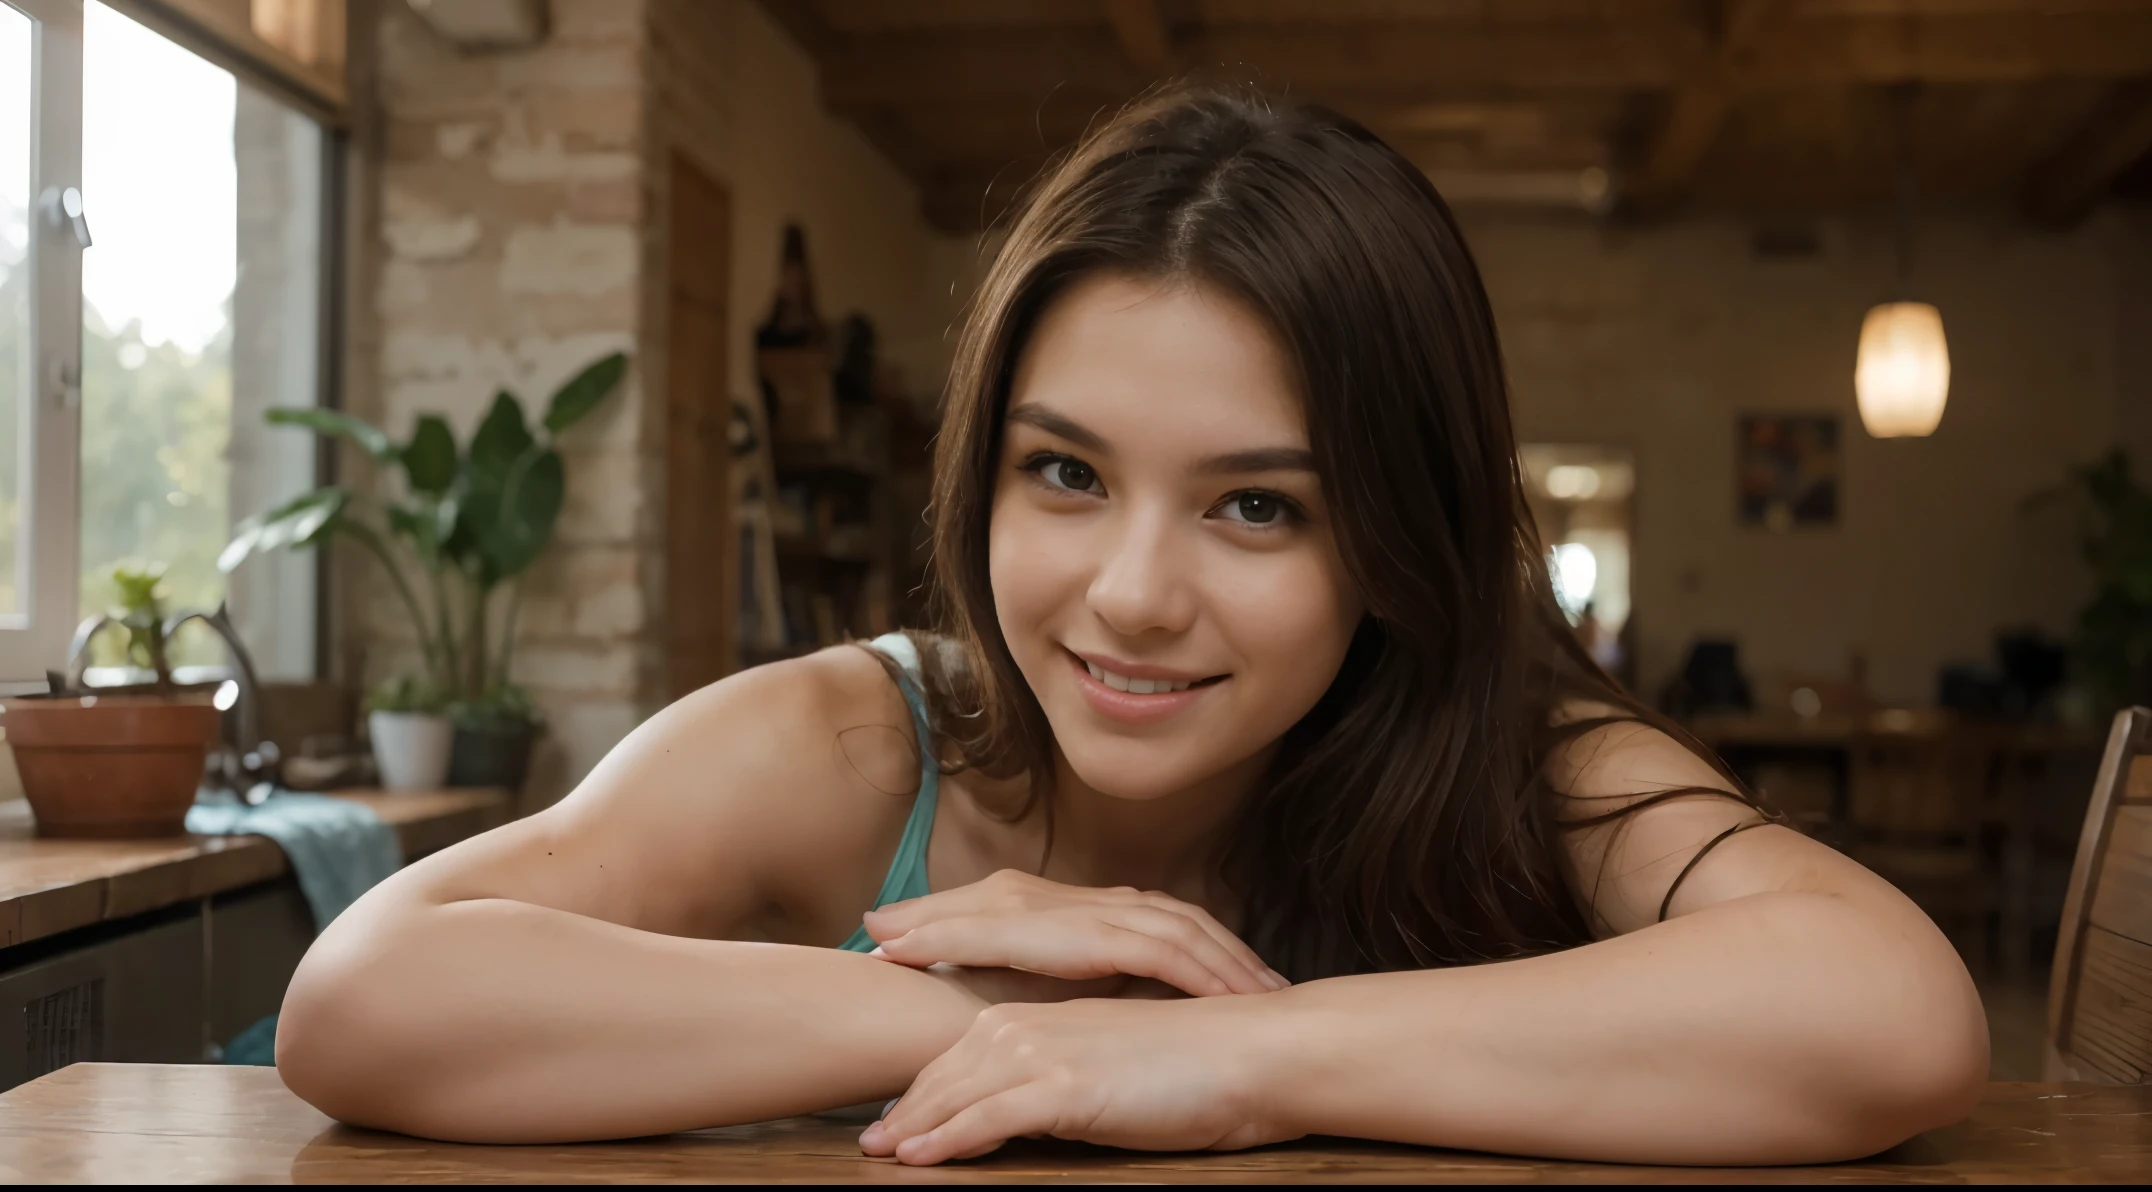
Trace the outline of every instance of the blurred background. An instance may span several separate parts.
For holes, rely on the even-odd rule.
[[[63,664],[75,620],[125,602],[125,577],[156,572],[173,607],[228,606],[274,698],[269,729],[295,755],[355,733],[358,694],[424,670],[427,626],[354,534],[216,565],[245,522],[332,480],[364,501],[427,495],[405,445],[432,415],[476,455],[500,390],[533,407],[608,352],[629,358],[619,390],[557,436],[565,489],[493,607],[501,672],[545,722],[519,806],[545,806],[663,703],[738,668],[920,620],[926,466],[952,334],[1012,197],[1083,130],[1161,78],[1212,75],[1327,104],[1367,124],[1428,173],[1462,220],[1493,297],[1511,377],[1522,470],[1567,611],[1592,653],[1646,699],[1682,718],[1806,829],[1874,865],[1926,906],[1991,980],[2002,1063],[2038,1041],[2037,993],[2107,715],[2152,697],[2152,502],[2128,468],[2152,450],[2152,5],[2139,0],[72,0],[0,0],[0,546],[0,678],[30,680]],[[321,439],[265,422],[272,408],[345,411],[390,437]],[[39,60],[78,10],[80,97]],[[41,228],[80,244],[80,276],[29,267]],[[213,677],[229,660],[209,635],[175,640],[174,661]],[[80,361],[39,342],[80,301]],[[73,198],[36,183],[80,153]],[[131,659],[110,645],[86,662],[123,678]]]

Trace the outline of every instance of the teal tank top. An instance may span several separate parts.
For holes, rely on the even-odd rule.
[[[905,677],[897,684],[912,717],[921,761],[921,776],[917,795],[887,874],[874,903],[874,907],[928,895],[927,852],[937,805],[939,771],[924,694],[920,660],[913,642],[901,633],[888,633],[866,644],[898,664]],[[860,926],[839,948],[856,952],[870,952],[878,945]]]

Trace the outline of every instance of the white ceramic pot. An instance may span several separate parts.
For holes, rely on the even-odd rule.
[[[446,785],[454,735],[453,722],[448,716],[428,713],[373,711],[368,718],[372,747],[383,787],[393,790],[437,789]]]

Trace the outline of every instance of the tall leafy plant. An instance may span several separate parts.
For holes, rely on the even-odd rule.
[[[327,485],[240,523],[218,563],[228,573],[258,551],[316,547],[343,536],[373,555],[384,569],[418,636],[425,673],[421,680],[402,679],[395,702],[406,708],[452,706],[465,715],[503,720],[535,720],[534,708],[510,680],[521,579],[549,543],[565,499],[566,475],[556,438],[600,406],[618,386],[627,368],[626,356],[617,352],[592,363],[556,391],[535,426],[514,394],[500,391],[464,449],[440,415],[420,416],[408,440],[399,442],[365,420],[327,409],[270,409],[267,420],[354,443],[385,469],[401,471],[403,493],[393,498],[360,493],[339,485]],[[498,632],[489,623],[502,588],[508,591]]]
[[[2026,502],[2030,508],[2065,501],[2077,507],[2080,517],[2080,549],[2093,577],[2093,592],[2077,616],[2074,650],[2077,672],[2098,702],[2106,709],[2131,704],[2152,704],[2152,495],[2134,478],[2127,455],[2118,449],[2096,462],[2074,469],[2065,485],[2036,494]]]

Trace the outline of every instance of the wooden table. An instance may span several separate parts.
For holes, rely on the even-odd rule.
[[[2152,1178],[2152,1088],[1998,1083],[1969,1122],[1932,1132],[1871,1160],[1827,1167],[1738,1169],[1649,1168],[1540,1161],[1328,1139],[1222,1154],[1150,1154],[1050,1142],[1017,1142],[982,1160],[918,1170],[860,1156],[855,1141],[866,1117],[829,1115],[616,1143],[504,1147],[436,1143],[338,1126],[289,1094],[271,1068],[77,1064],[0,1095],[0,1179],[12,1182],[535,1182],[1034,1182],[1072,1179],[1096,1182],[1900,1182],[2145,1181]]]

